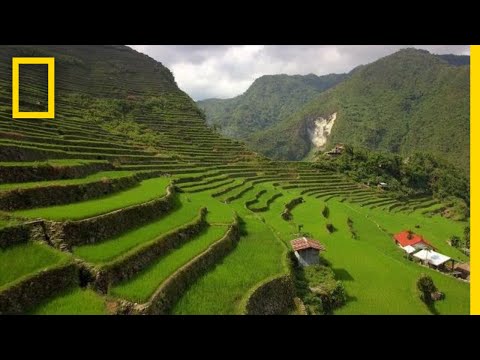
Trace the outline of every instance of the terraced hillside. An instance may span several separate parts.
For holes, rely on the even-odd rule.
[[[440,217],[435,212],[443,206],[428,197],[399,202],[380,189],[361,186],[336,173],[315,169],[307,163],[271,161],[250,151],[241,143],[226,139],[209,129],[191,99],[178,89],[170,72],[159,63],[126,47],[112,46],[52,46],[38,47],[8,46],[0,50],[0,313],[67,314],[223,314],[296,312],[291,306],[295,291],[288,257],[289,241],[298,236],[299,225],[327,246],[324,256],[338,279],[344,281],[349,301],[338,313],[430,313],[416,294],[415,281],[422,272],[428,272],[447,297],[436,305],[439,314],[469,313],[469,284],[407,261],[391,239],[391,234],[405,228],[417,228],[442,252],[460,260],[467,260],[466,256],[445,242],[452,235],[461,235],[465,224]],[[56,118],[52,119],[11,119],[11,56],[56,56]],[[46,92],[43,69],[30,69],[22,80],[21,111],[27,111],[42,106],[41,94]],[[303,201],[290,210],[286,221],[283,216],[286,204],[301,197]],[[332,223],[337,231],[329,234],[325,225]],[[328,218],[321,214],[326,205],[330,209]]]

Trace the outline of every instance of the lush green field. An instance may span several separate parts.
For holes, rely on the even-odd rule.
[[[92,290],[88,289],[73,288],[67,290],[60,295],[41,304],[32,310],[31,314],[38,315],[103,315],[107,314],[107,307],[104,299]]]
[[[0,288],[4,285],[40,270],[50,267],[62,261],[67,259],[67,255],[57,251],[45,245],[38,243],[27,243],[14,246],[4,249],[0,249]]]
[[[223,256],[187,289],[173,307],[173,314],[241,314],[251,291],[273,277],[288,273],[290,241],[300,236],[311,236],[327,246],[321,257],[341,284],[334,283],[343,303],[343,287],[348,297],[345,306],[333,310],[338,314],[467,314],[469,310],[469,284],[409,261],[391,239],[396,232],[409,229],[421,234],[441,252],[465,263],[469,258],[446,242],[454,235],[462,238],[455,243],[468,247],[469,239],[463,236],[467,223],[425,214],[438,213],[451,217],[457,210],[468,218],[469,182],[427,156],[405,164],[401,159],[354,152],[350,145],[410,154],[413,150],[447,156],[465,169],[468,162],[468,95],[468,67],[451,67],[433,55],[408,49],[354,71],[348,80],[317,96],[318,84],[324,90],[335,82],[336,76],[274,77],[257,82],[257,96],[238,98],[260,106],[269,119],[243,117],[252,110],[231,105],[230,119],[224,118],[225,131],[231,131],[237,119],[250,124],[256,135],[243,134],[260,150],[277,158],[301,159],[311,148],[311,140],[303,130],[319,118],[337,114],[328,147],[338,141],[346,141],[345,154],[358,154],[336,166],[327,162],[274,161],[249,150],[244,143],[222,137],[216,129],[206,125],[205,115],[187,94],[178,88],[172,72],[153,59],[125,46],[5,45],[0,48],[0,146],[0,196],[17,196],[24,210],[0,213],[0,293],[22,280],[40,271],[73,261],[80,266],[79,283],[89,288],[52,289],[48,301],[35,297],[19,305],[40,304],[28,312],[36,314],[102,314],[135,309],[124,302],[144,302],[176,271],[219,239],[237,217],[242,233],[235,247],[219,254]],[[9,60],[18,56],[55,57],[58,61],[56,119],[11,119],[11,84]],[[169,184],[175,185],[175,205],[166,214],[130,225],[125,232],[95,244],[85,244],[71,249],[62,225],[50,223],[81,220],[94,225],[96,216],[162,198]],[[168,233],[182,229],[197,219],[201,208],[207,208],[208,229],[199,234],[179,232],[183,244],[156,258],[160,243]],[[41,80],[45,74],[35,67],[26,77],[21,108],[36,110],[41,105],[36,97],[48,92]],[[446,297],[429,310],[420,299],[415,284],[422,272],[428,273]],[[121,191],[116,186],[95,199],[99,188],[91,183],[127,178],[141,171],[153,171],[156,176]],[[75,203],[33,209],[44,202],[47,187],[72,186],[68,192],[78,191]],[[295,282],[309,311],[309,283],[301,280],[301,271],[294,271]],[[297,113],[293,107],[302,105],[309,99],[299,95],[306,86],[314,101]],[[101,226],[117,226],[117,212],[107,216]],[[292,208],[284,206],[301,195],[305,201]],[[283,84],[280,98],[275,95],[279,79]],[[113,273],[93,274],[114,265]],[[129,259],[128,270],[116,267]],[[396,192],[393,179],[404,185]],[[269,96],[267,107],[257,101]],[[385,189],[375,186],[382,181],[389,183]],[[83,231],[83,226],[72,225],[72,231]],[[87,166],[100,160],[105,166]],[[31,241],[43,238],[48,245]],[[0,313],[9,300],[0,302]],[[31,239],[24,245],[9,244]],[[392,180],[382,178],[384,173],[392,175]],[[116,284],[117,277],[130,280]],[[9,225],[29,223],[8,229]],[[283,109],[271,104],[285,104]],[[292,215],[288,222],[282,215]],[[326,308],[331,300],[323,299]]]
[[[84,178],[76,179],[59,180],[38,182],[39,181],[31,182],[27,182],[18,184],[0,184],[0,192],[15,189],[20,189],[37,187],[71,185],[84,184],[108,179],[111,180],[134,175],[136,173],[133,171],[107,171],[103,172],[99,172]]]
[[[223,237],[227,230],[227,226],[221,225],[211,226],[201,234],[184,245],[180,248],[176,249],[160,259],[142,272],[132,280],[119,284],[111,289],[111,294],[118,297],[127,299],[135,302],[144,303],[167,278],[193,258],[206,250],[209,246]]]
[[[231,223],[233,216],[232,210],[225,205],[212,199],[207,202],[205,195],[192,197],[181,193],[175,209],[170,213],[156,221],[123,234],[115,238],[102,242],[96,244],[81,246],[74,249],[74,254],[88,261],[96,263],[108,262],[137,246],[157,238],[168,232],[194,220],[198,215],[200,208],[206,204],[208,205],[208,210],[207,221],[213,224],[222,223],[226,224]]]
[[[15,166],[30,167],[53,166],[72,166],[85,165],[95,163],[106,163],[105,161],[93,160],[86,160],[64,159],[53,159],[46,161],[24,162],[0,162],[0,167],[11,167]]]
[[[228,255],[212,270],[189,289],[173,309],[173,314],[234,314],[242,310],[238,307],[247,291],[266,278],[286,272],[285,264],[283,260],[285,248],[272,232],[268,226],[255,215],[243,207],[244,199],[235,201],[231,205],[245,222],[244,228],[245,234],[241,239],[234,251]],[[248,198],[246,193],[245,198]]]
[[[376,210],[368,210],[345,203],[329,201],[330,215],[328,221],[339,230],[330,235],[326,230],[326,221],[321,214],[324,204],[317,199],[307,198],[307,202],[293,210],[294,219],[304,225],[304,231],[309,232],[326,245],[327,249],[323,256],[329,261],[336,274],[337,278],[344,281],[349,299],[348,304],[336,312],[342,314],[427,314],[428,310],[418,297],[416,286],[416,281],[422,272],[430,274],[439,289],[446,294],[446,299],[436,303],[437,310],[443,314],[467,314],[469,310],[469,285],[404,259],[403,251],[397,248],[389,234],[420,224],[418,231],[438,247],[440,252],[463,260],[465,256],[455,249],[443,244],[451,234],[461,235],[462,226],[439,217],[427,218],[416,215],[393,215]],[[348,216],[352,219],[355,230],[358,234],[358,239],[352,238],[347,225]],[[393,219],[398,216],[397,222]],[[386,229],[386,233],[381,229]]]
[[[138,185],[128,190],[110,195],[104,197],[72,204],[25,210],[14,212],[18,216],[35,218],[39,217],[54,220],[64,220],[68,219],[75,220],[82,219],[98,215],[133,205],[143,203],[165,195],[165,190],[171,179],[166,178],[157,178],[145,180]]]

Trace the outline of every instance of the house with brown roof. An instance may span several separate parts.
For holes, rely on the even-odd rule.
[[[454,268],[455,271],[459,273],[459,277],[466,280],[470,280],[470,264],[468,263],[457,263]]]
[[[295,255],[299,262],[303,266],[307,266],[311,265],[318,264],[320,259],[319,256],[321,251],[326,251],[325,247],[317,241],[309,238],[303,237],[291,240],[291,245],[293,249]]]

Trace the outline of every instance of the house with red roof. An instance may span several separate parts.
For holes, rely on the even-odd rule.
[[[415,234],[409,230],[405,230],[401,232],[394,235],[394,239],[395,243],[403,248],[409,246],[415,248],[416,250],[425,249],[432,248],[430,249],[435,249],[430,243],[419,234]]]
[[[295,255],[299,262],[303,266],[307,266],[311,265],[318,264],[320,259],[319,257],[320,251],[326,251],[325,247],[317,241],[309,238],[303,237],[291,240],[291,245],[293,249]]]

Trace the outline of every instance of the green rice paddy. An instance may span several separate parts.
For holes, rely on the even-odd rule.
[[[106,213],[126,207],[149,201],[164,196],[166,192],[166,188],[171,180],[167,178],[155,178],[142,181],[139,185],[122,192],[91,200],[65,205],[53,206],[28,210],[16,211],[15,215],[29,218],[43,218],[53,220],[78,220]]]
[[[198,236],[188,242],[181,247],[163,257],[129,281],[119,284],[111,289],[111,294],[118,297],[141,303],[146,302],[148,299],[163,282],[178,269],[196,256],[207,250],[210,245],[219,240],[224,236],[227,230],[227,226],[211,226]]]
[[[28,243],[11,246],[5,249],[0,249],[0,288],[7,284],[32,274],[40,270],[45,269],[60,263],[62,261],[64,261],[69,257],[65,254],[57,251],[46,245],[38,243]]]

